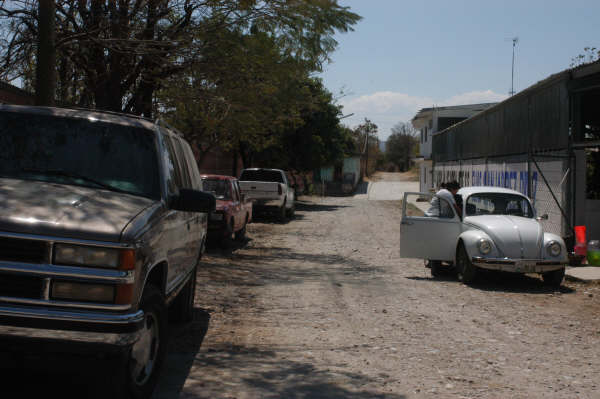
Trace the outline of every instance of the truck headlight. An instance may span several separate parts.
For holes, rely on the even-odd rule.
[[[551,256],[555,257],[560,255],[562,249],[560,244],[556,241],[551,241],[547,246],[547,253]]]
[[[51,289],[51,298],[54,299],[72,301],[82,302],[113,303],[115,298],[115,286],[111,285],[101,284],[82,283],[65,281],[53,281]]]
[[[488,240],[483,238],[478,241],[477,245],[480,253],[484,255],[486,255],[490,253],[492,249],[492,243]]]
[[[210,220],[216,221],[220,221],[223,220],[223,216],[225,216],[221,213],[210,213]]]
[[[128,249],[108,248],[66,244],[56,244],[54,248],[54,263],[62,265],[96,266],[96,267],[121,268],[121,269],[130,270],[134,268],[135,258],[134,250]]]

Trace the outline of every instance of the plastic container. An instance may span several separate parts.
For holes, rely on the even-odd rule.
[[[586,234],[586,226],[575,226],[575,234],[576,242],[574,248],[574,254],[582,257],[585,257],[587,253]]]
[[[596,266],[600,266],[600,241],[596,240],[590,240],[587,246],[587,260],[589,265]]]

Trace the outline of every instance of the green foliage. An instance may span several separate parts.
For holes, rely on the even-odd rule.
[[[600,60],[600,49],[593,47],[585,47],[583,53],[576,56],[571,59],[570,67],[576,67],[582,65]]]
[[[418,146],[418,141],[415,136],[417,132],[410,123],[399,122],[392,129],[392,133],[389,137],[386,143],[386,160],[396,165],[400,171],[406,171],[410,169],[411,165],[411,160],[415,155],[415,150]]]

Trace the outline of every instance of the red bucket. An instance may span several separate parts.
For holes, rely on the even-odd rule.
[[[580,225],[582,226],[575,226],[575,234],[576,242],[574,250],[575,254],[578,255],[586,256],[587,252],[586,231],[586,226]]]

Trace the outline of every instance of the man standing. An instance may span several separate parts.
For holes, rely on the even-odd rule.
[[[461,216],[461,210],[457,205],[454,196],[460,188],[459,182],[455,181],[441,184],[441,188],[432,199],[430,208],[425,213],[426,216],[433,217],[454,217],[450,207],[454,208],[459,216]],[[440,198],[444,200],[440,202]]]

